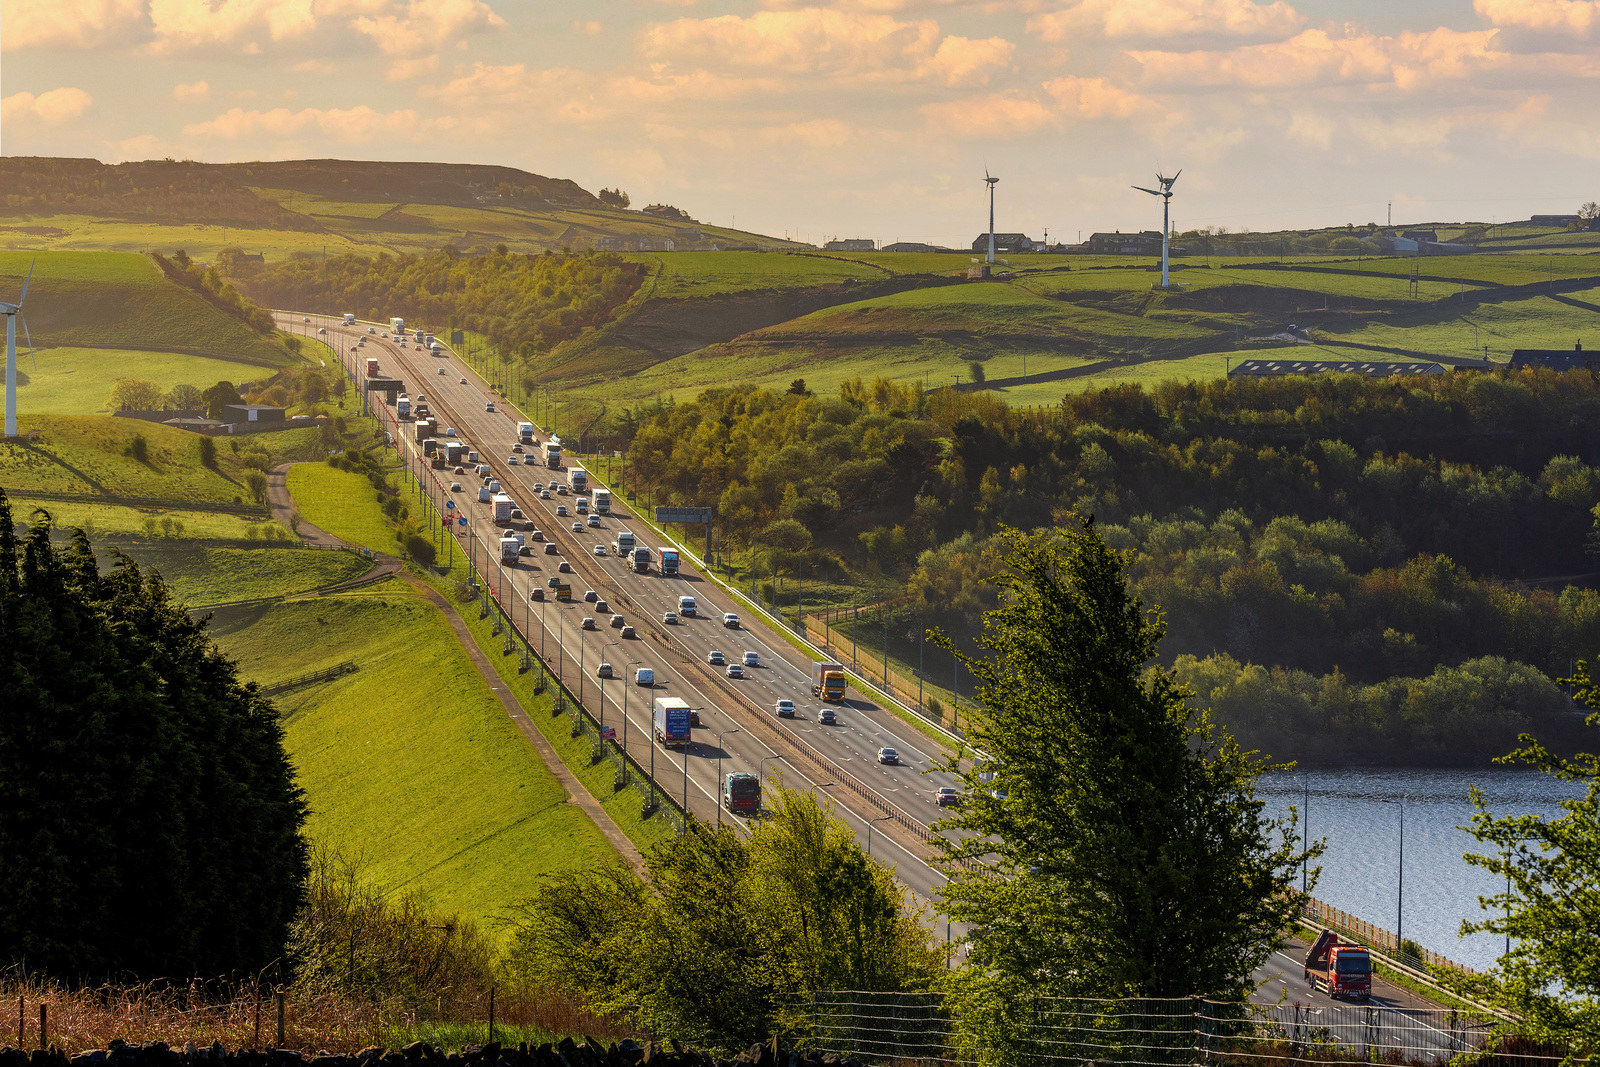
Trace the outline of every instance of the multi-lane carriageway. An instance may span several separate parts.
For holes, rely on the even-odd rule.
[[[743,771],[760,776],[769,791],[777,782],[831,796],[838,813],[876,857],[893,865],[904,884],[929,901],[942,877],[928,865],[927,825],[940,817],[933,793],[955,778],[933,768],[944,756],[933,743],[854,690],[835,709],[837,724],[825,726],[816,721],[821,704],[810,692],[810,660],[745,613],[724,591],[681,557],[678,577],[635,573],[609,551],[618,529],[631,529],[642,544],[654,546],[657,537],[616,493],[599,527],[581,526],[570,495],[541,499],[531,486],[571,472],[546,470],[537,445],[511,466],[518,416],[499,403],[492,414],[484,409],[493,397],[476,373],[446,348],[442,358],[373,333],[326,316],[279,315],[279,326],[292,332],[326,330],[326,338],[362,386],[366,357],[378,358],[384,376],[404,380],[412,397],[425,394],[441,436],[447,425],[487,464],[522,511],[561,551],[547,556],[539,543],[513,567],[501,566],[491,505],[478,502],[479,477],[434,470],[425,463],[411,422],[401,422],[377,393],[370,400],[436,509],[468,519],[454,531],[493,596],[535,650],[590,709],[598,709],[630,755],[702,820],[741,823],[718,804],[718,773]],[[653,699],[678,696],[700,713],[692,744],[681,750],[654,744],[651,724]],[[530,600],[530,592],[554,574],[562,559],[571,566],[572,603]],[[734,680],[706,660],[715,648],[731,663],[754,650],[761,663]],[[583,595],[590,588],[638,634],[627,641]],[[668,626],[662,620],[684,594],[695,596],[699,615]],[[861,786],[907,817],[910,830],[861,793]],[[798,715],[780,720],[772,709],[779,697],[794,700]],[[880,746],[897,749],[901,763],[887,767],[876,762]],[[633,684],[640,665],[654,669],[654,685]],[[742,627],[728,630],[720,621],[725,610],[740,613]],[[616,678],[602,681],[595,672],[602,661],[611,664]],[[595,630],[582,629],[584,617],[595,619]]]

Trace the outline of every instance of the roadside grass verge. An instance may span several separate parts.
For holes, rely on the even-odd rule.
[[[153,350],[70,347],[41,348],[36,354],[36,365],[24,361],[25,354],[19,355],[18,382],[19,411],[58,414],[88,415],[109,413],[112,390],[119,378],[149,379],[167,391],[179,384],[191,384],[204,391],[221,379],[241,384],[270,378],[273,369],[185,353]]]
[[[369,570],[372,562],[349,552],[317,551],[296,546],[249,548],[229,548],[190,542],[154,542],[120,547],[145,570],[159,572],[176,597],[191,605],[217,604],[273,596],[294,595],[352,580]]]
[[[494,935],[505,908],[528,893],[533,875],[555,870],[591,866],[615,855],[603,836],[578,807],[567,804],[564,791],[511,722],[435,607],[398,581],[388,580],[350,594],[283,602],[260,610],[219,613],[212,629],[219,646],[239,660],[245,677],[270,683],[347,660],[358,663],[358,672],[279,697],[288,748],[312,810],[307,829],[313,839],[359,859],[369,875],[388,892],[417,887],[441,908],[469,917]]]
[[[192,290],[168,280],[146,256],[121,253],[45,252],[0,252],[0,294],[18,294],[31,264],[37,261],[26,304],[28,322],[35,345],[76,347],[127,346],[204,355],[227,362],[276,367],[297,363],[297,359],[276,336],[258,334]]]

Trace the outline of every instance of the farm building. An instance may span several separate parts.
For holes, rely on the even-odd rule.
[[[854,239],[834,239],[825,243],[823,249],[827,251],[844,251],[851,252],[872,251],[876,250],[875,241],[871,239],[852,238]]]
[[[1160,231],[1148,231],[1124,234],[1118,231],[1111,233],[1098,232],[1093,234],[1083,247],[1085,251],[1097,254],[1147,255],[1160,254],[1162,237]]]
[[[253,404],[241,404],[237,405],[225,405],[223,410],[225,422],[233,424],[258,423],[263,425],[282,424],[285,420],[285,409],[271,405]]]
[[[1243,361],[1229,370],[1228,378],[1280,376],[1294,374],[1341,373],[1362,374],[1373,378],[1416,375],[1439,375],[1444,373],[1444,367],[1435,362],[1403,361],[1287,360],[1252,359]]]
[[[1023,233],[1002,233],[996,232],[994,236],[996,254],[1010,254],[1035,251],[1035,243]],[[973,252],[987,254],[989,235],[985,231],[973,241],[971,248]]]
[[[946,253],[951,252],[955,250],[921,242],[896,242],[884,246],[883,251],[890,252],[917,253]],[[987,247],[985,236],[985,252]]]
[[[1580,341],[1571,349],[1546,350],[1540,349],[1518,349],[1513,351],[1510,366],[1514,369],[1532,368],[1536,367],[1559,371],[1580,369],[1593,371],[1600,368],[1600,355],[1584,351]]]

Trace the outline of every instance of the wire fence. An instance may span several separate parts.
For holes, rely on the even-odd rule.
[[[991,1026],[1000,1038],[982,1043],[963,1038],[939,994],[893,994],[847,991],[818,993],[792,1004],[792,1022],[804,1041],[826,1051],[856,1056],[867,1064],[1095,1064],[1157,1065],[1350,1061],[1443,1064],[1459,1055],[1485,1052],[1503,1024],[1485,1016],[1451,1010],[1402,1008],[1379,1004],[1288,1003],[1261,1005],[1198,998],[1156,999],[1040,999],[1027,1004],[1003,1007]],[[1524,1041],[1516,1050],[1516,1060],[1530,1067],[1559,1064],[1566,1050],[1534,1046]]]

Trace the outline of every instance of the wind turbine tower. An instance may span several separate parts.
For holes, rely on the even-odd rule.
[[[988,245],[986,263],[992,265],[995,261],[994,195],[994,187],[999,178],[990,176],[986,170],[985,180],[988,187],[989,197],[989,222]]]
[[[1181,173],[1181,169],[1170,178],[1164,177],[1158,172],[1157,177],[1160,190],[1134,186],[1132,188],[1163,198],[1163,214],[1161,276],[1160,288],[1164,290],[1170,288],[1169,265],[1169,248],[1170,234],[1169,211],[1173,185]]]
[[[6,395],[5,438],[14,438],[18,437],[16,386],[16,327],[33,271],[32,264],[16,304],[0,302],[0,314],[4,314],[6,319]],[[24,319],[23,327],[31,351],[31,339]]]

